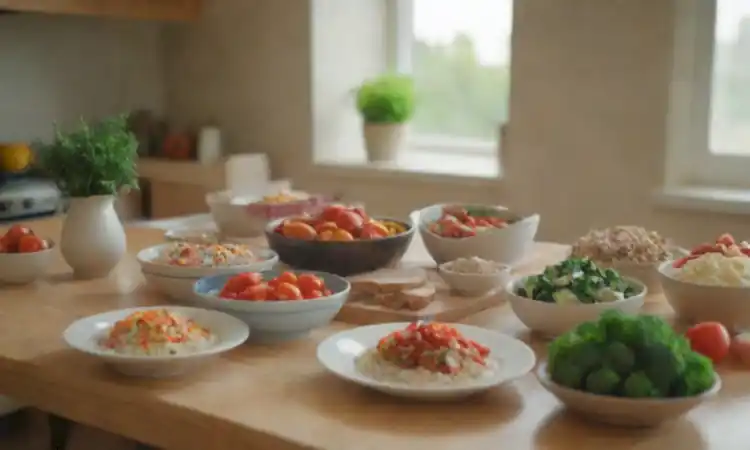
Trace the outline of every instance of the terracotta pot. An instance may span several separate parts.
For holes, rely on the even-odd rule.
[[[63,225],[60,244],[61,253],[67,263],[73,270],[76,278],[87,279],[105,277],[118,263],[124,255],[126,248],[126,238],[124,229],[114,208],[114,196],[103,195],[90,197],[72,198]]]
[[[363,132],[368,161],[373,162],[384,162],[396,160],[398,154],[405,141],[407,129],[406,124],[382,124],[364,123]]]

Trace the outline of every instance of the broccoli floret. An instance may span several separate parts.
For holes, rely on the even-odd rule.
[[[601,368],[592,372],[586,377],[585,384],[585,390],[593,394],[608,395],[615,393],[621,381],[620,375],[608,368]]]
[[[630,373],[635,365],[636,359],[635,354],[628,346],[621,342],[617,341],[613,341],[608,343],[603,353],[604,365],[621,375],[626,375]]]
[[[673,383],[671,390],[672,397],[691,396],[700,394],[706,391],[712,387],[715,381],[715,374],[712,361],[708,358],[700,354],[691,351],[684,355],[685,368],[682,374]]]
[[[623,388],[623,394],[625,397],[636,398],[655,397],[659,395],[658,391],[652,383],[648,376],[642,371],[638,371],[629,375],[625,380]]]
[[[668,395],[675,380],[684,372],[686,365],[682,354],[676,354],[667,344],[659,343],[653,343],[639,351],[639,362],[644,372],[649,378],[654,386],[663,397]]]
[[[555,365],[551,370],[550,375],[552,380],[560,385],[574,389],[581,389],[583,386],[583,382],[585,377],[585,373],[581,367],[571,364],[563,362],[563,363]]]

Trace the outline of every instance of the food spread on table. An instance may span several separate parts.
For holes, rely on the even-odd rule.
[[[485,260],[478,257],[470,257],[468,258],[458,258],[442,265],[441,270],[464,274],[485,275],[495,274],[504,270],[508,267],[498,262]]]
[[[454,327],[442,323],[431,322],[427,323],[413,323],[380,339],[376,347],[361,354],[356,361],[356,367],[362,374],[380,381],[400,383],[418,386],[434,384],[463,384],[492,374],[497,367],[497,363],[490,357],[490,350],[481,344],[465,337]]]
[[[159,356],[186,355],[202,351],[214,344],[217,337],[209,330],[189,318],[173,313],[166,309],[148,309],[132,313],[123,319],[116,322],[100,342],[101,347],[119,354],[135,356]]]
[[[258,260],[249,246],[241,244],[205,244],[186,242],[176,242],[165,249],[158,260],[166,264],[183,267],[220,267],[244,265],[250,264]]]
[[[668,323],[661,318],[646,315],[630,316],[615,310],[605,311],[598,321],[585,323],[555,339],[549,346],[548,372],[552,380],[559,385],[593,394],[633,398],[665,398],[695,396],[709,390],[714,384],[716,377],[711,359],[691,349],[688,339],[676,333]]]
[[[310,198],[309,194],[302,192],[282,191],[278,193],[264,196],[259,203],[268,204],[279,204],[296,202],[300,201],[304,201]]]
[[[325,207],[320,214],[309,217],[292,217],[283,221],[276,227],[275,232],[289,238],[305,240],[332,241],[344,242],[358,240],[367,240],[385,238],[397,235],[406,232],[407,228],[404,224],[396,221],[378,220],[369,217],[363,208],[333,204]]]
[[[472,237],[484,231],[505,228],[515,221],[498,217],[498,211],[490,208],[466,208],[459,206],[448,206],[443,208],[441,217],[428,225],[429,231],[441,237],[448,238],[463,238]]]
[[[45,240],[34,234],[32,229],[23,225],[17,224],[10,227],[0,238],[0,253],[33,253],[45,250],[49,248],[49,243]]]
[[[261,301],[281,301],[312,300],[332,295],[332,291],[327,287],[323,279],[312,273],[303,273],[297,274],[290,271],[286,271],[266,282],[260,273],[251,272],[239,274],[229,278],[218,294],[220,298],[232,300]]]
[[[578,258],[587,258],[600,263],[625,262],[648,264],[656,264],[667,260],[671,257],[667,240],[656,231],[650,231],[640,226],[616,226],[608,228],[592,230],[573,243],[571,256]]]
[[[750,247],[746,242],[736,243],[733,237],[727,233],[718,238],[714,244],[703,244],[691,250],[689,255],[677,260],[673,264],[673,268],[678,269],[673,276],[680,281],[708,286],[743,287],[750,286]]]
[[[635,287],[620,276],[618,272],[611,268],[603,269],[587,258],[569,258],[555,265],[548,266],[541,274],[530,276],[525,279],[522,286],[516,290],[517,295],[535,300],[562,305],[572,305],[613,302],[630,297],[638,293]]]

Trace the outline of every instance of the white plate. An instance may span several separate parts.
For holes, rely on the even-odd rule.
[[[143,272],[163,276],[178,278],[198,278],[216,275],[236,274],[246,272],[257,272],[271,269],[278,261],[278,255],[273,250],[261,248],[252,250],[260,260],[245,264],[228,266],[208,267],[185,267],[177,266],[155,261],[161,257],[166,250],[172,247],[175,243],[168,243],[147,248],[140,251],[137,255],[137,259]]]
[[[123,309],[90,316],[76,321],[64,331],[63,338],[70,347],[85,353],[98,357],[118,371],[126,375],[157,378],[180,375],[198,367],[219,354],[230,350],[244,343],[249,335],[249,327],[242,321],[222,312],[196,308],[171,306],[148,307]],[[118,354],[101,348],[98,342],[116,322],[135,312],[152,309],[164,309],[194,320],[199,324],[209,329],[217,338],[216,342],[204,350],[189,354],[162,356],[137,356]]]
[[[470,383],[453,386],[443,385],[416,386],[399,383],[378,381],[358,371],[355,366],[356,358],[369,349],[375,347],[380,339],[391,332],[405,328],[409,323],[389,323],[359,327],[331,336],[319,344],[317,351],[317,359],[327,370],[344,379],[391,395],[428,400],[441,400],[462,398],[494,387],[530,372],[537,361],[533,350],[524,343],[505,334],[469,325],[453,324],[466,337],[490,348],[490,357],[497,361],[498,367],[493,375]]]

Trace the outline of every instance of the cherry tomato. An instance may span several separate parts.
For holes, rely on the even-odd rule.
[[[338,216],[341,212],[346,211],[346,207],[342,205],[337,204],[333,204],[325,207],[322,212],[320,216],[324,221],[335,222],[337,221]]]
[[[312,290],[303,293],[303,298],[306,299],[315,299],[319,298],[323,296],[323,293],[319,290]]]
[[[309,293],[313,291],[318,291],[322,292],[325,288],[323,281],[320,278],[313,274],[309,274],[305,273],[307,274],[302,274],[297,277],[297,285],[302,293],[305,294]]]
[[[729,352],[731,340],[728,331],[721,323],[715,322],[705,322],[696,325],[688,329],[685,335],[689,341],[692,349],[697,352],[713,360],[714,363],[718,363],[726,357]]]
[[[310,225],[302,221],[290,221],[285,223],[282,229],[282,233],[285,237],[297,239],[308,240],[316,239],[317,233],[314,228]]]
[[[29,234],[20,237],[18,241],[18,252],[23,253],[29,253],[38,252],[47,249],[47,243],[40,238],[34,235]]]
[[[302,294],[297,286],[291,283],[285,282],[281,282],[275,289],[275,294],[279,300],[299,300],[303,298]]]
[[[247,287],[260,284],[262,281],[262,276],[258,273],[249,272],[232,276],[226,283],[222,291],[231,292],[243,292]]]
[[[283,282],[289,283],[293,285],[297,285],[298,279],[294,272],[284,272],[277,277],[276,276],[277,283],[285,283]]]
[[[4,236],[5,244],[13,252],[17,251],[18,243],[21,237],[28,235],[33,235],[33,231],[27,227],[18,224],[10,227],[7,231]]]
[[[354,239],[353,235],[349,232],[343,229],[338,229],[333,232],[333,233],[330,240],[335,241],[350,241],[354,240]]]
[[[265,284],[258,284],[249,286],[243,291],[238,295],[238,299],[244,300],[257,301],[264,301],[269,299],[269,287]]]
[[[355,212],[351,211],[343,211],[338,214],[335,222],[339,229],[348,231],[352,235],[356,235],[363,224],[363,218]]]
[[[319,223],[314,226],[315,230],[318,234],[319,235],[326,231],[330,231],[331,232],[335,231],[338,227],[335,222],[328,222],[324,221]]]

